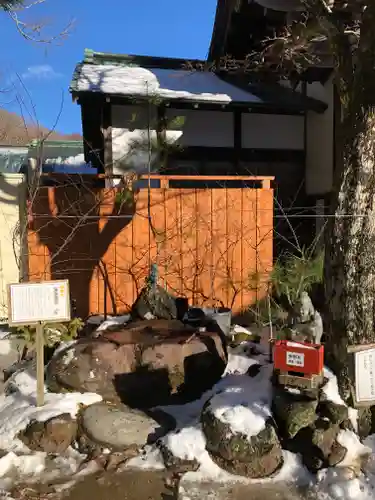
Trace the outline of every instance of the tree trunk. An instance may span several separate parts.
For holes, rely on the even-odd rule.
[[[353,386],[348,369],[347,345],[375,343],[375,172],[375,143],[374,139],[375,109],[369,112],[361,125],[361,131],[353,142],[344,161],[340,185],[336,194],[335,216],[329,226],[329,242],[326,253],[325,279],[328,303],[327,328],[327,353],[332,366],[338,376],[342,394],[347,401],[351,395]]]
[[[348,64],[349,53],[347,44],[340,47],[340,40],[336,46],[336,74],[338,78],[344,115],[341,125],[341,145],[342,155],[335,182],[332,207],[330,213],[335,215],[328,222],[327,228],[325,274],[326,298],[327,302],[326,327],[327,343],[326,347],[327,361],[338,377],[340,392],[345,401],[352,405],[354,393],[354,377],[346,347],[355,344],[367,344],[375,342],[375,73],[375,7],[372,1],[363,16],[361,26],[361,37],[351,64]]]

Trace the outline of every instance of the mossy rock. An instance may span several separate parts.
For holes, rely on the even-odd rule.
[[[322,416],[328,418],[331,423],[335,424],[341,424],[348,419],[348,408],[344,405],[340,405],[330,401],[324,401],[319,404],[318,412]]]
[[[274,427],[271,420],[267,421],[264,429],[254,436],[250,437],[241,433],[233,432],[229,425],[221,421],[212,413],[209,402],[205,406],[201,416],[202,428],[207,440],[206,447],[212,458],[218,465],[231,473],[252,478],[261,478],[268,477],[275,473],[283,464],[283,456],[281,446]]]
[[[318,400],[309,398],[299,395],[293,394],[281,389],[274,389],[273,404],[272,408],[274,416],[279,428],[282,431],[286,438],[293,438],[302,429],[308,427],[315,422],[318,417],[316,412],[318,404]]]
[[[331,423],[327,420],[319,419],[308,427],[301,429],[293,439],[284,442],[285,447],[294,453],[301,455],[303,463],[311,472],[316,473],[319,469],[330,466],[330,458],[332,454],[331,462],[335,461],[334,453],[341,451],[333,448],[339,432],[339,426]]]

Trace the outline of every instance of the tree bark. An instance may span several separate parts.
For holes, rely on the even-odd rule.
[[[340,81],[340,91],[343,108],[343,119],[341,125],[342,155],[334,186],[333,201],[330,213],[335,215],[328,222],[327,228],[325,274],[327,313],[325,317],[327,341],[326,347],[327,361],[338,377],[339,387],[342,396],[349,404],[353,404],[354,388],[354,375],[351,371],[347,347],[354,344],[366,344],[375,342],[375,29],[375,2],[370,2],[361,22],[361,37],[353,58],[353,72],[349,74],[347,46],[335,46],[337,57],[337,76]]]

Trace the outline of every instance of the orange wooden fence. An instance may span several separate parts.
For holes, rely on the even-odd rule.
[[[271,177],[194,177],[152,176],[160,180],[160,188],[140,189],[133,198],[121,187],[114,189],[96,189],[84,184],[78,187],[76,183],[57,187],[43,187],[38,190],[29,212],[29,280],[69,278],[72,298],[76,302],[77,312],[84,317],[91,313],[117,313],[129,310],[143,284],[151,263],[158,263],[159,283],[175,295],[188,297],[191,303],[199,305],[218,303],[240,311],[264,294],[266,277],[272,266],[273,226],[273,191],[270,186]],[[260,188],[241,188],[221,187],[209,189],[169,188],[169,182],[174,179],[227,181],[232,180],[257,181]]]

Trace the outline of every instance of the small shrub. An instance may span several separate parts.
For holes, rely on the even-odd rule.
[[[73,318],[69,323],[53,323],[44,325],[44,336],[45,346],[52,347],[57,343],[70,341],[76,339],[79,332],[84,326],[84,322],[79,318]],[[36,328],[35,326],[24,326],[22,327],[15,327],[11,328],[11,333],[17,337],[25,341],[28,346],[35,342]]]
[[[302,248],[298,255],[289,253],[275,263],[268,281],[268,295],[249,308],[249,311],[253,318],[255,323],[262,325],[272,323],[282,328],[287,325],[288,312],[296,303],[303,291],[310,292],[312,287],[323,282],[324,252],[315,253],[315,246],[306,250]],[[255,276],[251,276],[250,281],[253,289],[261,284],[260,279]]]
[[[323,279],[324,256],[324,252],[320,252],[314,255],[311,251],[307,251],[301,250],[300,255],[289,254],[281,261],[275,263],[270,279],[270,284],[275,297],[279,299],[286,297],[288,305],[292,307],[300,297],[302,292],[310,292],[313,285],[322,283]]]

